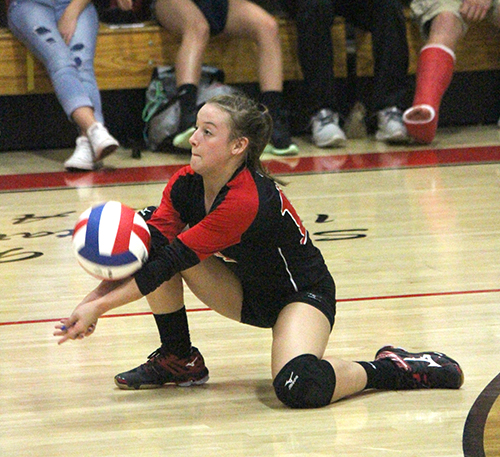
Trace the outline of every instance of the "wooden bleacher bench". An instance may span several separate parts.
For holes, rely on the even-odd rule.
[[[95,70],[99,88],[103,90],[138,89],[147,87],[154,66],[173,64],[179,41],[161,27],[153,23],[146,23],[143,27],[127,28],[113,28],[102,24],[99,32],[95,64]],[[8,30],[0,28],[0,95],[16,95],[52,92],[52,87],[43,67]],[[242,39],[226,39],[215,37],[205,53],[205,63],[224,69],[227,84],[258,82],[256,48],[252,42]],[[500,70],[500,32],[488,23],[484,22],[473,26],[457,51],[457,62],[456,71]],[[284,18],[278,18],[282,44],[284,76],[285,80],[298,80],[302,78],[296,51],[296,31],[293,22]],[[335,49],[335,75],[340,78],[347,76],[346,42],[345,24],[339,17],[332,28],[332,36]],[[356,38],[356,70],[358,76],[370,76],[374,73],[370,34],[359,32]],[[422,43],[418,30],[408,17],[408,37],[410,49],[410,73],[415,73],[418,53]]]
[[[147,87],[154,66],[173,64],[179,41],[161,27],[153,23],[146,23],[143,27],[125,28],[115,28],[102,24],[99,31],[95,61],[95,69],[98,85],[101,90],[135,89]],[[15,95],[52,92],[52,88],[44,68],[7,29],[0,29],[0,95]],[[256,45],[250,41],[243,39],[227,39],[215,37],[206,52],[204,62],[225,70],[227,84],[258,82]],[[292,22],[279,18],[283,52],[284,76],[286,80],[296,80],[302,77],[297,58],[295,27]],[[345,55],[345,33],[342,21],[338,21],[332,29],[332,35],[337,52],[336,71],[339,77],[346,76],[347,70]]]
[[[460,42],[457,47],[456,54],[457,59],[455,68],[455,72],[500,70],[500,30],[496,28],[489,22],[483,20],[483,22],[471,25],[465,39]],[[357,59],[356,66],[356,71],[358,76],[373,76],[373,60],[371,46],[371,35],[368,33],[358,32],[356,38],[357,49],[356,54]],[[416,74],[418,55],[420,50],[424,43],[416,24],[411,20],[409,10],[406,10],[407,22],[407,36],[409,48],[409,74]]]

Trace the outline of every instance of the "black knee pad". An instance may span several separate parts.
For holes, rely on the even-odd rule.
[[[334,370],[331,364],[324,360],[320,360],[315,356],[311,354],[305,354],[297,357],[288,362],[281,370],[276,377],[273,383],[277,397],[286,405],[293,408],[315,408],[325,406],[329,404],[333,395],[336,383],[336,378]]]

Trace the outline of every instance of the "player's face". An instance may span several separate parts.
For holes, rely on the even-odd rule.
[[[222,168],[234,159],[232,152],[235,141],[230,141],[229,114],[219,108],[215,105],[205,104],[198,112],[196,129],[189,141],[192,147],[192,152],[190,164],[194,171],[202,175]]]

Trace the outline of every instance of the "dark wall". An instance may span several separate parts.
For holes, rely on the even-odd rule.
[[[41,95],[0,96],[0,151],[68,148],[73,146],[76,135],[76,128],[68,121],[53,93]],[[440,126],[446,126],[495,123],[500,115],[500,72],[496,71],[480,72],[456,73],[448,90],[443,99],[440,115]],[[118,91],[102,91],[103,108],[107,126],[124,147],[133,147],[141,144],[143,125],[141,117],[144,101],[144,90],[122,90]],[[371,78],[358,78],[342,79],[338,78],[337,83],[339,95],[339,110],[345,118],[355,100],[360,100],[369,106],[372,82]],[[285,86],[285,94],[287,103],[290,109],[292,130],[295,135],[307,131],[309,119],[306,114],[307,108],[304,104],[307,98],[303,96],[301,81],[286,81]],[[255,0],[262,6],[273,13],[280,12],[279,0]],[[251,96],[258,96],[258,86],[253,84],[239,86]],[[414,88],[414,77],[411,76],[407,104],[410,105]],[[369,128],[373,126],[374,117],[369,120]],[[0,20],[4,11],[0,8]],[[0,7],[4,6],[4,2],[0,0]],[[356,63],[350,60],[351,67]]]
[[[0,97],[0,151],[19,150],[34,150],[73,147],[76,134],[75,127],[67,120],[53,93],[41,95],[8,96]],[[440,126],[453,126],[495,123],[500,115],[500,71],[483,72],[456,73],[449,88],[443,99],[440,115]],[[102,91],[103,105],[107,126],[124,147],[133,147],[141,144],[143,125],[141,117],[144,101],[144,90]],[[300,134],[307,131],[308,122],[302,89],[301,81],[288,81],[285,85],[286,100],[290,110],[293,134]],[[346,117],[354,100],[359,99],[369,106],[372,81],[370,77],[356,80],[356,86],[343,79],[337,79],[340,96],[340,112]],[[258,96],[258,86],[254,84],[240,85],[241,89],[251,96]],[[408,106],[411,102],[415,77],[411,77]]]
[[[2,1],[0,3],[0,27],[5,27],[7,26],[6,7],[5,3],[6,2]]]
[[[73,147],[77,129],[67,119],[54,94],[45,94],[41,95],[0,96],[0,151],[42,149]],[[103,108],[107,126],[124,146],[133,146],[142,141],[142,135],[143,125],[141,117],[144,101],[144,90],[123,90],[119,91],[102,91]],[[276,13],[280,11],[278,0],[256,0],[256,2],[271,12]],[[7,25],[5,6],[5,2],[0,0],[0,27]],[[105,0],[96,0],[98,7],[105,8],[109,2]],[[245,90],[253,91],[252,87],[248,86]]]

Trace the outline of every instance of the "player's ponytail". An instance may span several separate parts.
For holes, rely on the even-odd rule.
[[[250,170],[258,172],[282,184],[286,184],[270,175],[261,162],[260,158],[264,150],[270,139],[273,127],[272,119],[268,109],[264,105],[259,104],[243,95],[223,95],[211,98],[207,103],[216,105],[221,109],[229,114],[231,133],[231,140],[244,137],[248,139],[248,144],[246,152],[245,163]]]

